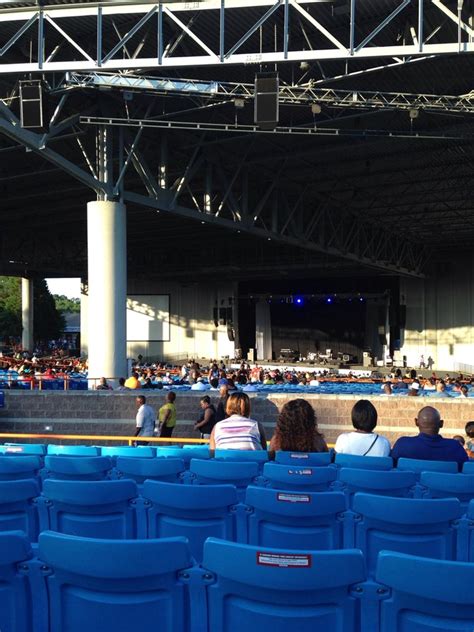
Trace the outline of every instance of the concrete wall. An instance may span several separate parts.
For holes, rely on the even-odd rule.
[[[214,279],[208,284],[185,284],[152,282],[145,280],[130,280],[128,286],[128,294],[170,294],[170,340],[161,342],[127,342],[127,356],[135,358],[140,354],[145,358],[156,359],[215,358],[234,357],[234,342],[229,340],[226,325],[214,326],[213,311],[215,307],[230,307],[234,295],[232,285],[217,284]]]
[[[0,410],[0,432],[75,434],[90,434],[133,435],[135,427],[135,394],[110,392],[29,392],[5,391],[5,408]],[[474,400],[447,399],[431,401],[427,398],[395,397],[389,398],[376,396],[371,398],[379,413],[378,431],[393,441],[400,436],[417,434],[414,419],[421,407],[430,403],[440,411],[445,421],[444,436],[463,435],[465,423],[474,418]],[[340,432],[351,430],[350,413],[353,405],[360,398],[353,396],[308,395],[304,398],[311,402],[316,412],[319,426],[328,442],[334,442]],[[174,436],[199,438],[192,426],[200,411],[199,400],[202,394],[195,392],[177,392],[178,426]],[[250,394],[252,406],[252,416],[264,424],[270,439],[279,410],[285,403],[295,397],[282,394],[263,396]],[[161,392],[146,393],[148,403],[157,408],[164,404],[165,394]],[[216,393],[211,392],[212,399],[217,399]],[[9,439],[0,438],[0,443]]]
[[[407,356],[407,363],[411,366],[418,366],[420,357],[423,353],[425,361],[430,354],[436,363],[433,369],[470,372],[474,370],[474,294],[473,290],[474,280],[474,263],[470,261],[464,263],[454,270],[427,280],[407,279],[400,279],[400,292],[401,302],[406,303],[407,309],[406,325],[402,342],[401,353]]]

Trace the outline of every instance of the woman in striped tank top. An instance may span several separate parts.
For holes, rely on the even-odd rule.
[[[267,449],[265,433],[262,425],[258,422],[250,418],[250,401],[248,396],[244,393],[239,392],[231,395],[228,399],[226,407],[227,418],[217,423],[213,428],[210,439],[210,449],[263,450]]]

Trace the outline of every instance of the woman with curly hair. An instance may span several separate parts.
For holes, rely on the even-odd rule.
[[[270,443],[270,451],[327,452],[328,448],[323,436],[318,430],[316,416],[313,408],[305,399],[296,399],[286,403],[281,410],[277,422],[274,434]]]

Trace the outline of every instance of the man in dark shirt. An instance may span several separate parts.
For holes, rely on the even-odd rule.
[[[217,406],[216,417],[216,422],[222,421],[222,420],[227,418],[228,416],[226,412],[226,407],[227,401],[229,397],[229,388],[228,384],[224,384],[220,386],[220,398]]]
[[[202,411],[200,417],[194,425],[194,430],[199,430],[201,434],[201,438],[209,439],[213,428],[216,422],[216,410],[212,404],[209,396],[205,396],[200,399],[201,411]]]
[[[444,423],[440,416],[438,410],[430,406],[426,406],[419,411],[418,416],[414,421],[419,430],[419,434],[414,437],[402,437],[397,440],[392,449],[391,456],[397,461],[400,457],[425,460],[456,461],[458,464],[460,470],[464,462],[468,460],[467,454],[464,448],[456,440],[443,438],[439,433]]]

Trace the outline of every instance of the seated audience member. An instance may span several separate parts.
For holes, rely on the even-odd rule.
[[[229,396],[226,406],[227,419],[217,422],[212,431],[210,439],[210,450],[221,449],[254,450],[267,449],[265,433],[262,425],[258,422],[250,418],[250,401],[248,395],[239,391]]]
[[[269,450],[274,451],[315,452],[327,452],[328,448],[322,434],[318,431],[316,415],[312,406],[306,400],[300,399],[295,399],[285,404],[282,409],[278,417],[274,434],[271,440]]]
[[[418,416],[414,421],[419,430],[419,434],[414,437],[402,437],[397,440],[392,449],[391,456],[396,460],[402,457],[409,458],[427,460],[454,461],[461,467],[464,462],[469,460],[465,450],[456,440],[443,438],[439,433],[444,423],[438,410],[430,406],[426,406],[419,411]]]
[[[465,445],[465,440],[463,436],[459,435],[454,435],[452,438],[457,441],[464,447]]]
[[[410,384],[407,395],[410,396],[419,396],[419,394],[420,384],[416,381],[414,381]]]
[[[216,411],[214,406],[211,402],[210,397],[206,395],[202,397],[200,401],[201,413],[193,428],[200,431],[201,438],[208,439],[216,422]]]
[[[99,383],[96,387],[96,390],[112,390],[112,388],[107,382],[107,381],[105,377],[101,377],[103,378],[100,378]]]
[[[446,389],[446,385],[445,381],[441,380],[439,380],[436,385],[436,392],[431,395],[431,397],[445,398],[450,396]]]
[[[387,382],[383,384],[383,391],[382,396],[393,396],[392,386],[390,382]]]
[[[119,385],[116,390],[119,391],[126,391],[130,390],[125,386],[125,378],[121,377],[120,379],[119,377]]]
[[[376,409],[370,401],[366,400],[359,400],[354,406],[351,413],[352,424],[356,431],[341,434],[337,439],[335,446],[335,452],[364,456],[388,456],[390,452],[390,442],[384,437],[373,432],[376,427],[378,415]]]
[[[474,421],[469,421],[465,426],[465,432],[468,438],[465,447],[469,458],[474,458]]]
[[[459,390],[460,396],[462,398],[468,398],[468,394],[469,390],[467,385],[462,385]]]
[[[125,382],[124,386],[128,389],[132,389],[132,390],[141,388],[141,385],[138,378],[138,373],[134,371],[131,375]]]

